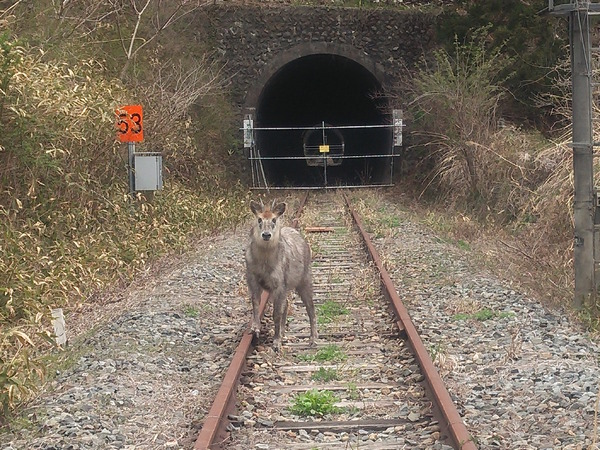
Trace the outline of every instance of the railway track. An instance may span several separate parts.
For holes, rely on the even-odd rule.
[[[386,275],[378,273],[378,256],[368,258],[361,234],[360,217],[351,218],[344,196],[333,191],[313,196],[303,212],[304,231],[313,253],[312,269],[320,339],[316,347],[310,347],[308,318],[299,298],[294,298],[288,318],[288,326],[282,351],[279,355],[271,349],[272,329],[270,310],[263,295],[263,307],[266,311],[260,339],[252,347],[250,334],[245,335],[195,445],[196,449],[372,449],[475,449],[416,332]]]

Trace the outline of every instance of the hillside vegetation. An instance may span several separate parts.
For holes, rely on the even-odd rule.
[[[413,124],[405,165],[408,189],[439,212],[431,223],[461,240],[478,239],[481,233],[487,237],[491,262],[501,270],[509,266],[515,268],[510,275],[532,288],[541,299],[568,310],[573,297],[573,163],[571,143],[571,70],[567,40],[567,21],[538,14],[548,2],[493,1],[484,3],[475,1],[458,2],[465,8],[448,15],[440,25],[440,48],[423,60],[419,69],[407,74],[405,83],[396,90],[395,101],[399,104],[409,97],[408,121]],[[598,329],[598,306],[591,303],[579,315],[592,329]],[[498,260],[498,246],[504,246],[504,252]],[[451,217],[444,223],[445,211],[451,211]],[[593,72],[600,77],[595,59]],[[594,169],[597,175],[599,167],[597,158]],[[530,43],[522,47],[523,39]]]
[[[211,55],[210,41],[190,50],[179,37],[188,17],[205,4],[197,1],[38,0],[1,2],[0,13],[0,403],[5,413],[34,393],[45,376],[47,350],[54,346],[50,309],[63,307],[67,315],[83,304],[99,300],[108,288],[128,284],[140,271],[164,254],[184,251],[191,238],[232,226],[245,216],[249,194],[242,165],[237,124],[219,64]],[[440,27],[441,50],[425,59],[421,67],[406,76],[410,82],[390,93],[391,102],[406,106],[405,99],[412,99],[407,112],[411,128],[401,180],[401,189],[439,209],[451,207],[463,213],[450,232],[467,234],[478,220],[485,226],[497,226],[520,237],[526,264],[540,265],[561,299],[570,292],[572,280],[572,162],[566,125],[570,112],[565,48],[553,45],[553,56],[534,52],[544,44],[540,29],[528,22],[543,1],[513,2],[516,8],[506,8],[506,2],[487,2],[494,18],[494,8],[515,12],[523,25],[516,28],[510,15],[490,26],[468,13],[484,2],[457,1],[443,22],[455,28]],[[138,151],[161,151],[165,166],[165,189],[147,197],[129,198],[126,169],[127,147],[116,140],[114,109],[127,104],[143,104],[145,141],[138,145]],[[539,33],[527,43],[535,74],[526,75],[526,64],[513,53],[528,33]],[[378,1],[341,2],[333,3],[361,7],[381,7]],[[544,134],[515,124],[545,124]],[[511,42],[510,27],[518,31],[519,42]],[[543,79],[553,86],[544,90]],[[385,8],[396,4],[386,0]]]
[[[243,214],[248,193],[240,178],[231,114],[217,66],[206,53],[172,61],[164,54],[172,49],[163,46],[152,19],[164,21],[164,34],[197,5],[191,2],[186,4],[150,2],[148,10],[135,12],[129,3],[85,1],[77,2],[17,2],[0,13],[0,292],[0,402],[5,412],[33,392],[46,371],[42,350],[53,344],[50,309],[63,307],[67,313],[99,296],[108,286],[128,283],[137,272],[164,253],[184,250],[191,234],[207,233],[233,225]],[[128,194],[126,145],[116,141],[115,109],[126,104],[143,104],[145,141],[137,146],[137,151],[162,151],[165,165],[165,188],[148,201],[140,197],[133,202]]]

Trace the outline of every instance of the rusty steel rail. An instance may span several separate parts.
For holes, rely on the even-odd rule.
[[[363,225],[359,216],[352,207],[345,192],[343,196],[349,211],[380,274],[384,294],[390,302],[397,317],[397,324],[400,330],[405,333],[410,345],[422,371],[434,401],[441,415],[442,423],[452,437],[455,448],[462,450],[473,450],[477,449],[472,437],[466,428],[443,382],[412,321],[406,308],[402,302],[386,269],[379,255]]]
[[[208,450],[212,448],[225,438],[228,423],[229,423],[227,416],[235,410],[235,395],[241,374],[246,364],[246,358],[254,351],[254,346],[252,345],[253,335],[249,324],[235,352],[211,407],[193,447],[194,450]],[[301,200],[301,201],[292,223],[293,227],[297,228],[300,214],[301,214],[308,196],[308,191]],[[267,303],[268,297],[268,293],[263,291],[259,308],[259,314],[262,320]]]
[[[245,366],[247,357],[252,352],[254,348],[252,344],[253,334],[249,326],[244,332],[243,336],[237,348],[210,410],[194,445],[194,450],[209,450],[219,439],[223,440],[228,422],[227,415],[235,409],[235,394],[241,374]],[[267,302],[268,294],[263,292],[259,309],[260,318],[262,318]]]

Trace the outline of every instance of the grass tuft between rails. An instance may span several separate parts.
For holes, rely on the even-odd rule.
[[[302,354],[297,356],[300,360],[304,361],[313,362],[327,362],[325,361],[333,362],[337,361],[338,362],[344,361],[348,358],[346,354],[337,344],[331,344],[319,349],[315,354]]]
[[[318,370],[311,375],[311,380],[316,381],[328,382],[331,381],[336,381],[340,379],[340,376],[337,370],[333,368],[320,367]]]
[[[349,310],[342,305],[335,301],[331,300],[327,300],[318,307],[318,314],[317,319],[319,324],[328,324],[333,322],[336,318],[340,316],[349,314]]]
[[[292,413],[301,416],[315,416],[322,417],[328,414],[341,413],[343,408],[336,407],[335,403],[340,400],[330,390],[317,390],[313,389],[304,393],[297,394],[293,399],[293,403],[289,408]]]

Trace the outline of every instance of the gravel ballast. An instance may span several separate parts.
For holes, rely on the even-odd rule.
[[[21,411],[22,418],[0,433],[0,448],[7,450],[36,449],[191,449],[237,343],[248,324],[250,309],[245,287],[243,253],[248,233],[244,228],[202,240],[185,255],[163,269],[136,282],[111,303],[91,305],[83,312],[67,317],[67,333],[71,332],[68,360],[38,398]],[[600,346],[586,334],[584,329],[565,314],[545,306],[483,267],[470,249],[443,240],[392,202],[379,197],[373,210],[384,211],[388,232],[372,236],[408,310],[479,448],[516,450],[537,449],[598,449],[597,424]]]
[[[70,344],[68,351],[73,353],[71,366],[60,371],[45,393],[26,408],[23,414],[29,423],[27,428],[0,435],[0,448],[5,450],[40,449],[133,449],[192,448],[203,417],[210,407],[213,396],[229,363],[231,354],[247,323],[248,311],[243,283],[243,248],[246,234],[245,230],[203,240],[187,255],[167,269],[137,282],[113,304],[96,307],[107,311],[89,311],[91,318],[77,317],[78,327],[95,326]],[[67,334],[70,324],[67,316]]]

